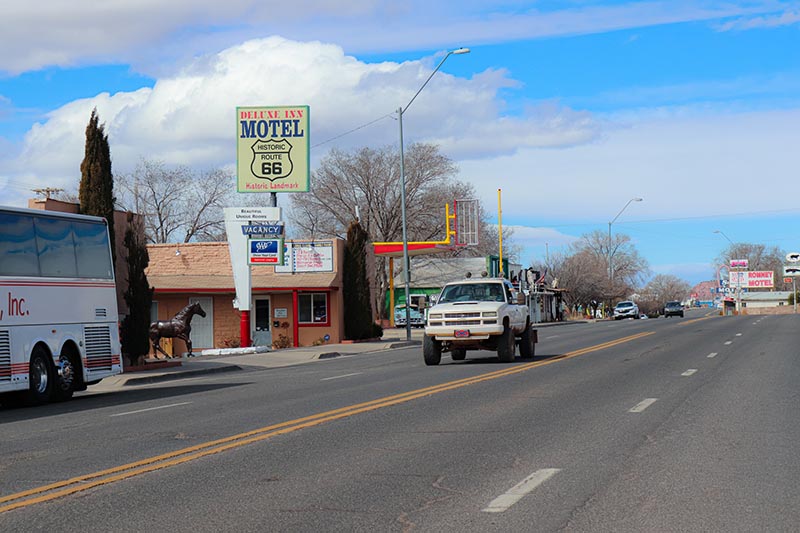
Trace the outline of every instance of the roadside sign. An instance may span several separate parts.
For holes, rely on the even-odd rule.
[[[283,262],[283,252],[284,248],[282,239],[271,239],[251,238],[249,241],[249,263],[252,265],[281,265]]]
[[[787,253],[786,258],[787,262],[800,262],[800,253],[797,252]]]
[[[796,276],[800,276],[800,267],[796,266],[784,266],[783,268],[784,272],[784,276],[790,276],[794,277]]]
[[[792,283],[793,279],[792,277],[785,277],[784,276],[783,281],[785,284],[789,284]]]
[[[748,259],[731,259],[730,262],[730,267],[733,268],[748,268]]]

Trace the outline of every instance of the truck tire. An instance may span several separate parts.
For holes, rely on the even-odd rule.
[[[519,345],[520,347],[520,354],[521,358],[526,359],[530,359],[534,358],[535,354],[535,337],[531,329],[529,324],[525,330],[520,339]]]
[[[450,352],[451,358],[456,361],[460,361],[465,359],[466,355],[466,350],[464,349],[452,349]]]
[[[432,337],[425,335],[423,341],[423,354],[426,365],[431,366],[435,366],[439,364],[441,360],[442,345],[441,342],[436,340]]]
[[[497,347],[498,359],[502,362],[509,363],[514,361],[515,351],[515,340],[513,332],[508,326],[505,326],[504,331],[498,340],[498,349]]]

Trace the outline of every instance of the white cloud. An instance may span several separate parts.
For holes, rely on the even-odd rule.
[[[747,213],[796,208],[796,202],[791,194],[775,194],[782,185],[796,182],[796,169],[800,167],[800,134],[796,126],[800,118],[800,108],[776,111],[724,114],[684,108],[672,113],[660,110],[627,123],[607,124],[603,137],[591,143],[559,149],[524,149],[512,155],[489,159],[460,162],[461,178],[474,183],[482,200],[490,205],[498,187],[503,189],[503,217],[522,224],[527,219],[549,219],[553,225],[590,221],[608,221],[629,198],[642,196],[645,200],[625,212],[629,220],[665,219],[703,214]]]
[[[472,2],[410,0],[402,3],[389,0],[296,0],[292,2],[277,2],[265,0],[170,0],[111,0],[100,3],[88,0],[44,0],[40,2],[6,2],[0,22],[0,71],[18,73],[53,65],[71,66],[97,62],[133,64],[142,71],[159,75],[166,59],[179,60],[217,51],[249,39],[278,34],[300,41],[319,40],[339,43],[349,53],[436,49],[566,35],[586,34],[683,22],[720,20],[726,18],[771,13],[775,8],[773,2],[749,2],[745,4],[683,1],[630,2],[616,5],[592,5],[547,11],[510,6],[507,0]]]
[[[49,113],[46,122],[35,124],[25,136],[23,151],[14,160],[5,162],[6,170],[14,180],[30,183],[46,182],[56,187],[75,181],[83,154],[84,132],[92,108],[97,107],[101,122],[106,122],[115,173],[129,171],[141,156],[201,168],[229,165],[235,160],[235,106],[310,104],[312,146],[395,111],[400,104],[406,104],[430,73],[435,58],[403,63],[368,64],[346,55],[340,47],[317,42],[301,43],[273,37],[250,41],[195,61],[176,73],[158,80],[154,87],[74,101]],[[451,139],[442,146],[450,156],[487,157],[497,153],[512,153],[517,147],[562,146],[583,142],[597,135],[597,128],[590,115],[546,102],[520,118],[509,119],[498,114],[497,90],[515,85],[502,71],[488,71],[467,80],[439,72],[404,115],[405,142]],[[347,147],[398,143],[397,123],[388,118],[312,151],[314,159],[325,153],[330,146]]]
[[[791,25],[800,23],[800,10],[788,10],[779,14],[750,17],[744,17],[726,22],[718,26],[718,31],[742,31],[756,29],[761,29],[778,27]]]

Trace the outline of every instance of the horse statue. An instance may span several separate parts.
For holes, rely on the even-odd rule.
[[[195,302],[186,306],[170,320],[166,321],[159,321],[151,323],[149,330],[149,337],[152,343],[155,356],[160,352],[168,358],[173,358],[160,347],[160,341],[162,337],[171,338],[178,338],[182,340],[186,343],[188,350],[188,357],[192,357],[192,343],[189,336],[191,331],[190,323],[192,318],[196,313],[205,318],[206,314],[199,303]]]

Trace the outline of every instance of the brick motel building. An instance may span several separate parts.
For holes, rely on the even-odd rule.
[[[341,238],[322,241],[287,241],[286,267],[256,265],[251,267],[252,304],[250,314],[251,343],[256,346],[292,347],[341,342],[344,336],[342,285],[344,242]],[[194,315],[191,322],[191,337],[194,353],[204,349],[240,346],[240,327],[241,313],[234,307],[235,289],[227,241],[198,243],[164,244],[147,245],[150,261],[146,272],[149,283],[154,290],[151,320],[168,320],[190,303],[199,302],[207,316]],[[175,338],[172,353],[177,355],[186,352],[185,343]]]

